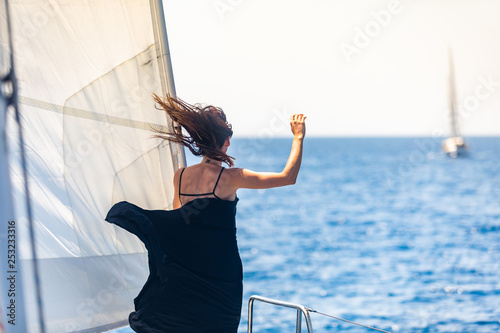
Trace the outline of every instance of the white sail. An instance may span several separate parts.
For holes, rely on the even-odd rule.
[[[2,269],[0,283],[1,296],[0,297],[0,332],[26,332],[25,320],[18,318],[24,314],[22,298],[22,288],[19,288],[21,273],[19,266],[17,245],[19,244],[18,225],[14,214],[13,207],[9,168],[5,126],[7,107],[7,97],[2,94],[0,89],[0,247],[0,266]],[[1,69],[6,69],[2,65]]]
[[[30,189],[32,200],[45,327],[47,332],[97,332],[125,325],[135,297],[147,278],[147,255],[143,244],[134,236],[103,221],[106,213],[115,202],[126,200],[148,209],[170,209],[173,197],[172,175],[183,161],[182,150],[152,137],[151,126],[163,126],[168,123],[165,114],[155,109],[151,97],[152,92],[165,95],[167,84],[159,74],[166,62],[155,46],[152,15],[155,11],[147,0],[129,1],[103,0],[96,1],[72,0],[54,0],[40,1],[19,0],[10,2],[14,41],[14,51],[19,88],[19,99],[25,137]],[[11,176],[20,235],[20,256],[23,273],[24,304],[28,333],[41,331],[37,314],[31,255],[23,198],[23,188],[14,144],[11,159],[14,170]],[[15,131],[9,131],[9,137],[15,142]]]
[[[442,148],[445,153],[449,156],[454,158],[465,153],[467,146],[464,141],[460,133],[460,119],[458,113],[455,82],[455,73],[454,66],[453,55],[451,47],[448,48],[449,72],[449,112],[450,132],[450,136],[442,142]]]
[[[14,110],[12,106],[15,102],[15,79],[12,61],[12,41],[10,32],[10,26],[7,13],[7,1],[0,1],[0,8],[0,126],[0,266],[2,270],[0,274],[0,288],[1,292],[0,301],[0,332],[26,332],[26,321],[23,300],[23,290],[21,283],[23,275],[19,259],[19,246],[22,240],[19,231],[19,222],[16,218],[13,207],[12,188],[10,179],[11,175],[8,156],[9,156],[6,125],[7,121],[7,114],[13,115]]]
[[[456,95],[455,78],[455,74],[453,56],[452,52],[451,47],[448,48],[449,70],[449,107],[450,133],[450,137],[457,137],[461,136],[459,133],[459,125],[458,121],[459,121],[457,113],[458,109],[457,108]]]
[[[2,95],[0,95],[0,181],[0,244],[2,248],[0,252],[0,266],[2,269],[2,273],[0,281],[0,289],[2,293],[0,300],[0,312],[2,316],[0,318],[0,332],[3,332],[4,323],[7,323],[9,314],[10,298],[7,296],[10,282],[6,281],[9,276],[6,269],[8,266],[8,233],[10,221],[15,221],[12,206],[10,185],[9,170],[7,156],[4,126],[7,104]]]

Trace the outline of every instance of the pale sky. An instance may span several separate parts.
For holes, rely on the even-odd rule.
[[[458,102],[462,111],[462,129],[465,136],[500,135],[500,0],[354,0],[164,0],[165,13],[175,80],[178,96],[191,103],[199,102],[222,107],[233,126],[234,137],[256,136],[281,137],[289,135],[288,115],[303,112],[307,117],[307,136],[428,136],[448,133],[448,44],[453,48]]]

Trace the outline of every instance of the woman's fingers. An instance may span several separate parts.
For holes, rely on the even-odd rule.
[[[294,121],[303,122],[307,117],[304,116],[304,114],[295,114],[290,116],[290,121]]]
[[[290,116],[290,122],[292,133],[295,135],[299,135],[304,136],[305,134],[305,121],[306,117],[302,114],[295,114]]]

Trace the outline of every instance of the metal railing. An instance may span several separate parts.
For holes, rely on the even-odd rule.
[[[363,327],[372,330],[374,330],[385,333],[392,333],[387,331],[373,327],[363,324],[348,320],[315,310],[299,304],[291,303],[273,299],[268,298],[256,295],[252,295],[249,300],[248,311],[248,333],[252,333],[253,319],[253,305],[255,300],[271,304],[289,308],[293,308],[297,310],[296,329],[296,333],[300,333],[302,324],[302,314],[305,316],[308,333],[313,333],[313,329],[309,313],[314,313],[351,324]]]
[[[302,320],[302,314],[305,316],[308,333],[313,333],[312,323],[309,314],[309,312],[314,310],[299,304],[296,304],[268,298],[256,295],[252,295],[249,300],[248,311],[248,333],[252,333],[253,319],[253,305],[255,300],[271,304],[289,308],[293,308],[297,310],[296,328],[296,332],[299,333],[301,332]]]

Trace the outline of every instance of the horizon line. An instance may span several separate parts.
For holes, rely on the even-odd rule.
[[[423,138],[444,139],[450,136],[443,136],[421,135],[378,135],[372,134],[374,135],[306,135],[306,138]],[[294,137],[290,135],[285,136],[283,135],[278,135],[271,137],[262,136],[254,135],[243,135],[239,136],[233,135],[232,139],[287,139],[291,139]],[[473,135],[465,135],[461,137],[466,138],[500,138],[500,134],[477,134]]]

